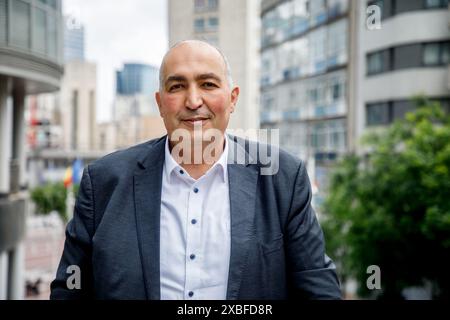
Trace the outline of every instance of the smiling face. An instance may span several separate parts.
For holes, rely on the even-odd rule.
[[[177,129],[186,129],[192,131],[201,124],[202,130],[209,129],[217,129],[224,133],[228,125],[230,115],[234,110],[239,94],[239,87],[230,88],[227,77],[227,71],[225,62],[220,53],[213,47],[205,43],[197,41],[186,41],[175,47],[166,55],[162,68],[162,81],[160,91],[156,93],[156,98],[159,109],[169,136]]]

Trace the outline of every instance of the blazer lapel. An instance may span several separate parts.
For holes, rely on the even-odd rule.
[[[156,300],[160,300],[160,216],[162,175],[164,160],[165,137],[163,137],[144,152],[138,162],[138,167],[135,172],[134,177],[134,196],[137,233],[147,299]]]
[[[254,161],[240,144],[235,141],[240,138],[230,136],[228,140],[230,143],[228,161],[228,167],[230,206],[231,230],[231,249],[229,273],[227,292],[227,299],[238,299],[241,281],[246,263],[250,241],[252,237],[255,211],[255,198],[258,175],[258,169],[249,165]]]

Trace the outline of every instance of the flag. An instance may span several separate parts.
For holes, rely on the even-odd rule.
[[[68,167],[65,172],[64,177],[64,181],[63,179],[64,185],[67,189],[72,183],[73,177],[72,167]]]
[[[75,185],[76,184],[80,183],[81,179],[82,172],[83,168],[83,161],[79,159],[76,159],[73,164],[72,175],[72,181]]]

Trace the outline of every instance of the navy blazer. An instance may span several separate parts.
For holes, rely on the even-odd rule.
[[[51,284],[51,299],[79,299],[84,298],[107,299],[160,299],[160,215],[162,175],[165,153],[165,136],[125,150],[116,152],[94,162],[85,168],[75,206],[73,219],[67,225],[64,250],[55,279]],[[230,150],[228,166],[231,227],[231,251],[227,293],[227,299],[282,299],[295,298],[318,299],[341,299],[341,293],[334,263],[325,255],[323,234],[311,205],[311,189],[304,162],[288,153],[279,149],[279,171],[273,175],[259,174],[263,166],[249,150],[263,146],[240,138],[229,136]],[[66,281],[72,274],[71,265],[77,265],[81,271],[81,289],[68,289]],[[236,161],[240,156],[245,161]]]

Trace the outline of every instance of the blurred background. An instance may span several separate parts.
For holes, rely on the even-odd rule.
[[[323,226],[329,255],[336,261],[345,299],[449,299],[450,280],[446,266],[450,253],[450,109],[450,12],[448,0],[132,0],[122,3],[105,0],[0,0],[0,299],[49,299],[49,285],[55,274],[63,247],[65,226],[71,215],[83,167],[106,154],[166,134],[153,94],[158,90],[159,63],[169,46],[183,39],[202,39],[220,48],[229,59],[234,80],[241,89],[239,102],[230,124],[230,129],[279,129],[281,147],[306,161],[313,192],[313,205]]]

